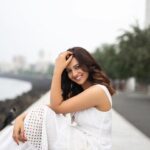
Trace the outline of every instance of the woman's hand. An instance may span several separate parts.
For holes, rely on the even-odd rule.
[[[60,53],[56,60],[55,65],[55,71],[58,70],[56,71],[61,71],[62,72],[67,66],[71,61],[73,56],[72,53],[73,52],[67,51]]]
[[[25,138],[24,125],[24,119],[26,115],[24,114],[19,116],[18,116],[15,121],[13,131],[13,138],[15,142],[19,145],[19,141],[23,142],[27,141],[26,136]]]

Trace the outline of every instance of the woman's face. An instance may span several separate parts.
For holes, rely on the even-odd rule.
[[[89,82],[87,81],[89,74],[89,73],[83,70],[80,66],[76,58],[73,57],[71,61],[67,67],[66,69],[68,74],[68,76],[70,79],[71,80],[79,85],[81,85],[84,89],[88,87],[89,86]]]

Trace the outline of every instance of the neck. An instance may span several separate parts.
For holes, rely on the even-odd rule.
[[[84,90],[85,90],[91,86],[92,86],[92,83],[91,82],[87,82],[83,84],[82,87]]]

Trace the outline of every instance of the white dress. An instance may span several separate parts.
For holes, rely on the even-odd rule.
[[[60,114],[57,114],[47,106],[43,105],[33,109],[28,114],[24,122],[26,134],[28,141],[18,146],[12,139],[12,128],[7,131],[8,132],[2,139],[0,136],[0,150],[57,150],[111,150],[112,145],[111,140],[111,126],[112,128],[111,120],[112,122],[111,114],[111,110],[104,112],[100,111],[93,107],[79,112],[73,113],[72,116],[74,123],[68,120],[68,118]],[[102,85],[98,85],[104,90],[110,101],[112,105],[111,97],[106,87]]]

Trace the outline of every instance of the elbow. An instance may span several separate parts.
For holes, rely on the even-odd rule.
[[[53,111],[58,114],[61,114],[62,113],[59,107],[59,106],[52,105],[50,106]]]

